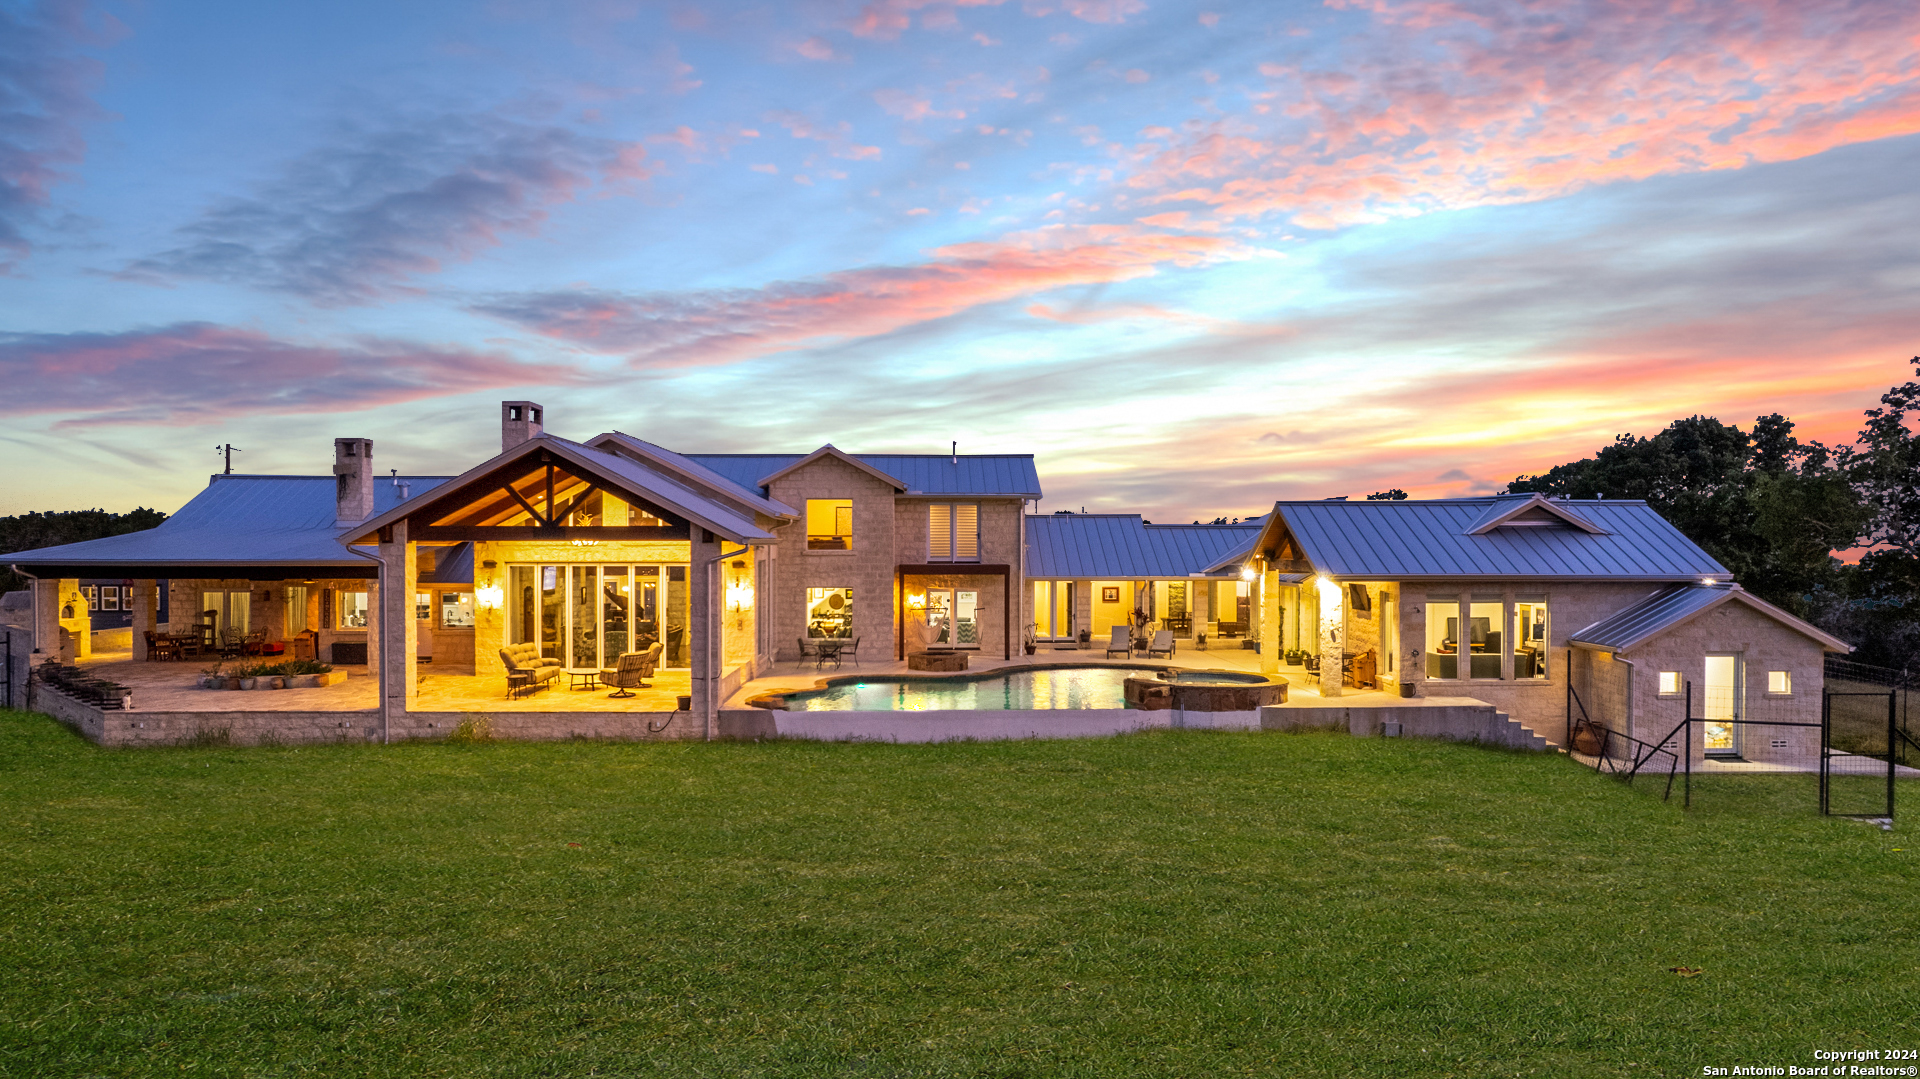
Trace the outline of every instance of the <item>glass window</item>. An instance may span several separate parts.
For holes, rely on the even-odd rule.
[[[120,609],[120,588],[116,586],[102,586],[100,590],[100,609],[106,611],[116,611]]]
[[[1658,693],[1662,696],[1676,696],[1681,694],[1683,689],[1681,673],[1677,671],[1659,671],[1658,676]]]
[[[1767,672],[1767,692],[1773,694],[1791,694],[1791,672],[1776,670]]]
[[[363,629],[368,626],[369,613],[368,592],[340,592],[339,597],[338,609],[339,617],[339,628]]]
[[[430,620],[433,614],[433,597],[431,592],[415,592],[415,616],[417,620]]]
[[[575,668],[598,668],[599,631],[600,625],[597,604],[599,593],[598,566],[569,566],[570,598],[572,613],[568,666]]]
[[[605,666],[616,666],[618,657],[635,649],[631,648],[631,614],[632,598],[631,569],[625,566],[603,566],[602,571],[602,637],[604,648]]]
[[[475,625],[474,602],[474,594],[470,592],[441,592],[440,597],[440,626],[447,628],[467,628]]]
[[[929,549],[928,558],[930,562],[979,562],[978,521],[978,506],[973,504],[934,504],[929,506]]]
[[[807,592],[806,625],[809,638],[817,639],[832,638],[850,638],[852,634],[852,589],[840,587],[808,587]]]
[[[1457,596],[1428,596],[1426,623],[1427,677],[1435,679],[1454,679],[1460,677],[1458,658],[1460,650],[1460,605]]]
[[[509,567],[508,575],[507,616],[507,643],[525,644],[536,640],[535,625],[538,609],[535,587],[536,567],[523,565]]]
[[[1513,617],[1514,678],[1519,679],[1544,679],[1548,677],[1548,618],[1546,597],[1542,595],[1522,595],[1515,598]]]
[[[852,499],[807,499],[806,504],[807,550],[852,550]]]
[[[1471,679],[1500,679],[1502,675],[1503,644],[1501,629],[1503,604],[1496,596],[1474,595],[1468,611],[1467,640]]]

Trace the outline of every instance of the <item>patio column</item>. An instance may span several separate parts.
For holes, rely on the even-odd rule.
[[[402,521],[392,526],[379,545],[381,562],[379,648],[385,700],[391,702],[391,714],[402,715],[418,694],[417,638],[418,627],[413,608],[413,598],[418,585],[417,545],[408,541],[408,522]]]
[[[1279,673],[1282,655],[1279,572],[1268,562],[1260,575],[1258,597],[1260,625],[1260,670],[1270,675]]]
[[[59,658],[59,646],[61,581],[57,579],[37,579],[32,582],[33,640],[35,653],[40,657],[35,663]]]
[[[146,634],[156,631],[156,582],[150,579],[144,580],[133,580],[129,593],[127,605],[132,612],[131,639],[132,659],[137,662],[143,662],[149,659]]]
[[[1208,632],[1212,602],[1213,583],[1211,579],[1190,579],[1188,583],[1189,597],[1189,614],[1192,628],[1191,633],[1195,639],[1201,634]]]
[[[718,696],[721,673],[720,638],[717,614],[719,591],[715,584],[719,571],[717,558],[722,544],[714,534],[695,525],[692,529],[690,548],[688,624],[692,713],[708,738],[714,737],[719,703]]]
[[[1323,697],[1335,697],[1343,695],[1343,652],[1345,617],[1344,586],[1323,577],[1316,577],[1314,581],[1318,595],[1318,650],[1320,657],[1320,692]]]

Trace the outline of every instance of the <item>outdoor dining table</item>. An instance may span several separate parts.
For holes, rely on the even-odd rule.
[[[846,642],[838,639],[822,639],[815,642],[817,653],[816,669],[822,666],[830,658],[838,669],[841,663],[841,654]]]

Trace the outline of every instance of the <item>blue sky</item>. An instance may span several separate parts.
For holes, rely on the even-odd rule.
[[[202,486],[224,441],[251,471],[324,472],[334,436],[374,437],[383,466],[419,473],[459,470],[491,451],[499,399],[540,399],[561,435],[620,429],[686,450],[945,451],[1039,453],[1051,508],[1134,509],[1162,521],[1253,513],[1277,497],[1474,493],[1697,411],[1741,423],[1781,410],[1817,438],[1844,440],[1881,389],[1910,375],[1917,325],[1920,12],[1888,3],[1378,2],[1169,4],[1152,0],[866,0],[773,5],[612,2],[451,4],[0,3],[0,371],[11,407],[0,510],[175,507]]]

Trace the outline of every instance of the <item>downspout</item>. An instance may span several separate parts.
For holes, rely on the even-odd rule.
[[[744,545],[734,551],[719,550],[704,561],[701,572],[707,579],[710,601],[715,606],[710,623],[711,628],[705,648],[708,654],[707,673],[708,691],[703,712],[704,740],[709,742],[714,739],[719,707],[717,696],[723,658],[721,640],[724,629],[724,604],[719,585],[717,566],[720,561],[752,550],[751,545]],[[717,542],[725,542],[717,537]]]

